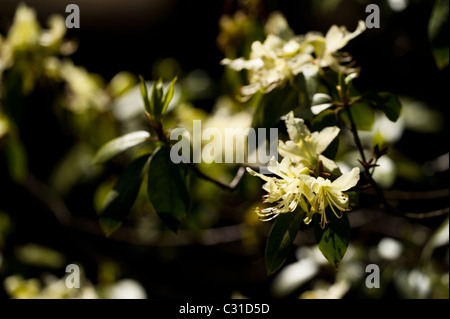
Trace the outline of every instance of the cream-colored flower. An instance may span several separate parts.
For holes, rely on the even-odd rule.
[[[108,100],[109,99],[102,87],[101,78],[94,74],[90,73],[84,68],[79,66],[75,66],[71,61],[64,61],[60,67],[60,73],[63,79],[67,83],[67,87],[69,92],[67,108],[76,113],[82,113],[89,109],[94,109],[98,111],[104,111],[106,108]]]
[[[354,72],[352,68],[342,65],[350,61],[349,56],[339,51],[351,40],[363,32],[366,27],[364,21],[359,21],[358,26],[354,32],[348,32],[346,28],[333,25],[325,36],[317,32],[311,32],[305,35],[296,36],[289,27],[285,18],[279,13],[271,16],[266,24],[265,29],[268,35],[264,42],[255,41],[252,45],[249,59],[239,58],[234,60],[224,59],[220,63],[240,72],[244,69],[248,70],[248,78],[249,84],[241,88],[242,95],[249,96],[259,91],[265,93],[282,86],[299,74],[312,67],[319,68],[330,67],[340,72],[349,73]]]
[[[359,180],[360,174],[359,168],[355,167],[351,171],[344,174],[334,181],[332,183],[329,179],[325,179],[321,177],[315,178],[308,175],[301,175],[299,178],[307,185],[311,188],[315,195],[310,203],[312,208],[308,212],[306,217],[304,220],[305,224],[310,223],[314,214],[317,213],[321,214],[321,226],[323,229],[328,222],[326,215],[326,208],[330,207],[333,213],[339,218],[341,217],[342,211],[349,211],[349,202],[348,195],[344,194],[343,192],[355,186]]]
[[[302,72],[304,66],[312,63],[312,56],[302,51],[302,44],[303,38],[295,35],[289,27],[286,20],[283,15],[277,13],[270,16],[265,28],[268,35],[264,42],[257,41],[253,42],[249,59],[239,58],[234,60],[228,59],[221,60],[221,64],[226,65],[235,70],[240,71],[244,69],[248,70],[249,84],[241,88],[242,95],[247,96],[251,95],[259,91],[267,93],[278,87],[282,86],[296,75]]]
[[[9,31],[8,36],[8,44],[14,49],[21,49],[32,48],[38,44],[41,31],[41,28],[37,19],[35,10],[29,7],[24,4],[20,4],[18,8],[15,13],[14,21]]]
[[[279,140],[279,146],[278,150],[280,155],[284,157],[289,157],[293,163],[299,163],[315,172],[320,173],[319,169],[322,168],[331,173],[338,172],[338,167],[334,162],[321,154],[336,137],[341,130],[337,127],[327,127],[319,132],[310,132],[303,119],[299,118],[295,118],[292,111],[286,115],[285,121],[290,140],[284,142]],[[322,167],[318,167],[320,163]]]
[[[309,43],[314,47],[314,51],[317,58],[318,63],[322,68],[329,67],[341,72],[350,73],[355,70],[342,66],[342,62],[350,62],[349,56],[339,51],[347,45],[349,41],[361,34],[366,28],[364,21],[360,20],[356,29],[354,32],[350,32],[343,26],[334,25],[330,28],[325,36],[315,33],[310,33],[306,38],[305,42]]]
[[[282,86],[296,75],[302,72],[304,66],[312,62],[312,57],[307,54],[303,54],[299,52],[300,44],[295,38],[288,41],[286,41],[274,35],[269,35],[263,43],[256,41],[252,44],[252,49],[249,61],[241,58],[233,60],[225,59],[220,62],[235,70],[240,71],[244,69],[248,69],[249,84],[241,88],[242,95],[248,96],[260,91],[267,93],[278,87]]]
[[[314,195],[310,188],[303,181],[299,176],[307,176],[311,172],[308,168],[301,166],[293,166],[289,157],[285,157],[279,164],[273,156],[268,165],[268,170],[279,177],[269,177],[256,172],[249,168],[246,169],[252,176],[257,176],[267,182],[262,187],[268,194],[263,196],[265,203],[277,203],[274,206],[262,209],[258,208],[256,211],[261,220],[268,221],[276,218],[279,214],[294,211],[299,206],[304,211],[308,211],[309,208],[307,203],[314,200]]]

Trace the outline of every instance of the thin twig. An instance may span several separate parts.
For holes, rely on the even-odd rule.
[[[38,179],[32,174],[28,173],[25,180],[22,184],[26,189],[46,206],[47,206],[56,218],[61,224],[66,225],[70,223],[72,216],[70,211],[63,200],[52,190],[46,184],[42,182]]]
[[[200,177],[215,184],[221,188],[230,191],[234,191],[239,184],[245,172],[245,167],[241,166],[237,172],[233,180],[230,184],[226,184],[207,175],[200,170],[195,164],[191,163],[187,163],[186,165],[192,170]]]
[[[409,218],[420,219],[424,219],[436,217],[441,216],[448,214],[449,214],[449,207],[447,207],[445,208],[433,211],[422,213],[404,213],[404,216]]]
[[[356,125],[350,110],[350,105],[347,103],[345,103],[344,107],[349,117],[350,123],[350,129],[352,133],[354,141],[359,152],[362,160],[362,165],[364,169],[366,177],[373,188],[379,197],[385,209],[386,209],[392,212],[393,208],[389,204],[386,199],[383,192],[379,187],[375,180],[374,180],[370,171],[371,166],[367,164],[367,161],[365,156],[363,147],[357,130]]]

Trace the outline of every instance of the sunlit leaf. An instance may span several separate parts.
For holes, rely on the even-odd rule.
[[[156,118],[160,118],[162,112],[163,106],[163,84],[162,79],[158,79],[160,80],[154,82],[153,85],[151,94],[150,99],[150,103],[153,113],[150,113]]]
[[[265,252],[266,269],[269,275],[277,271],[284,263],[299,229],[302,223],[303,212],[299,209],[294,212],[280,214],[276,219],[272,227],[268,237]]]
[[[145,155],[138,158],[128,165],[117,181],[114,187],[109,193],[106,199],[100,214],[100,224],[102,229],[105,233],[108,236],[116,230],[122,223],[128,215],[138,195],[142,182],[145,171],[146,165],[149,159],[149,155]]]
[[[444,245],[448,245],[449,241],[449,218],[447,217],[446,219],[437,229],[432,235],[430,239],[428,241],[423,249],[422,253],[421,258],[425,260],[429,260],[431,257],[434,250],[439,247]]]
[[[78,143],[73,146],[58,163],[54,168],[50,177],[50,186],[58,192],[59,194],[64,195],[68,194],[77,183],[87,177],[93,176],[99,167],[89,165],[92,159],[93,151],[90,146],[89,146],[84,143]]]
[[[51,248],[37,244],[31,243],[30,244],[26,244],[15,247],[14,252],[17,259],[22,263],[38,267],[42,267],[56,269],[63,267],[67,261],[62,253]]]
[[[327,210],[327,215],[328,223],[323,230],[320,225],[321,216],[317,214],[314,221],[314,231],[316,242],[320,251],[333,267],[337,270],[346,252],[349,243],[350,231],[350,227],[347,214],[344,212],[342,218],[337,218],[332,212]]]
[[[146,131],[136,131],[122,136],[114,139],[108,142],[101,147],[94,157],[92,162],[98,164],[103,163],[109,160],[123,152],[133,147],[143,143],[148,142],[150,137],[150,133]]]
[[[140,82],[140,89],[142,98],[144,103],[144,107],[146,111],[148,114],[152,114],[154,113],[152,108],[151,107],[148,95],[148,92],[146,84],[144,78],[141,76],[139,76]]]
[[[161,147],[153,153],[150,164],[148,175],[148,181],[147,190],[148,196],[156,212],[160,218],[169,229],[176,231],[181,223],[185,218],[190,206],[189,173],[183,163],[175,164],[170,159],[170,147]]]
[[[177,81],[177,77],[175,77],[170,83],[165,93],[164,94],[162,99],[163,103],[161,112],[161,116],[165,114],[170,103],[173,97],[175,89],[175,82]]]
[[[107,87],[108,90],[114,98],[117,98],[131,89],[136,85],[136,79],[134,75],[132,73],[124,71],[121,71],[114,76],[109,83]]]
[[[449,54],[448,31],[449,27],[448,23],[449,7],[449,0],[437,0],[434,5],[429,21],[428,28],[428,35],[431,45],[435,61],[438,68],[442,69],[448,65],[449,61]]]

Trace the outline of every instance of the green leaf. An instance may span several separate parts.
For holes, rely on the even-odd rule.
[[[319,131],[327,127],[334,126],[338,126],[338,119],[334,110],[325,110],[316,116],[311,123],[311,129],[314,133],[314,131]]]
[[[402,107],[400,100],[394,95],[392,94],[386,94],[380,93],[380,95],[383,99],[384,103],[379,106],[381,109],[392,122],[396,122],[400,115]]]
[[[266,269],[269,275],[275,273],[284,263],[299,229],[302,223],[303,212],[298,208],[295,212],[280,214],[276,219],[272,227],[268,237],[265,252]]]
[[[314,235],[319,249],[332,266],[337,270],[341,261],[345,254],[349,243],[350,229],[347,213],[344,212],[341,218],[336,217],[333,212],[326,210],[328,223],[323,230],[320,225],[321,216],[317,213],[314,222]]]
[[[351,191],[346,191],[345,194],[348,195],[349,201],[350,208],[351,207],[358,207],[359,205],[359,192],[353,190]]]
[[[369,131],[371,130],[375,120],[375,116],[374,111],[368,103],[364,102],[358,102],[350,106],[350,110],[353,119],[358,130]],[[347,112],[342,110],[341,114],[342,118],[346,123],[347,125],[351,125],[351,122]]]
[[[145,171],[146,165],[149,161],[149,155],[144,155],[131,162],[125,169],[118,179],[113,189],[109,193],[107,197],[100,213],[100,225],[105,234],[108,236],[114,232],[122,223],[129,213],[138,195],[139,191]]]
[[[397,121],[401,113],[402,107],[401,103],[397,96],[389,93],[383,92],[377,93],[369,91],[364,96],[364,100],[368,101],[374,107],[380,109],[387,116],[390,121],[395,122]]]
[[[150,104],[150,102],[148,96],[148,92],[146,84],[144,78],[140,75],[139,74],[140,84],[140,89],[142,98],[144,103],[144,107],[147,113],[151,115],[154,113]]]
[[[108,142],[101,147],[93,158],[92,162],[96,164],[104,163],[109,160],[123,152],[133,147],[143,143],[148,142],[150,137],[150,133],[146,131],[136,131],[122,136],[114,139]]]
[[[174,94],[175,84],[176,80],[177,82],[177,77],[175,77],[170,83],[165,93],[164,94],[162,99],[163,103],[161,114],[162,115],[164,115],[166,112],[171,100],[172,100]]]
[[[147,190],[148,196],[156,212],[160,218],[168,228],[176,232],[180,224],[185,218],[190,206],[189,177],[189,172],[183,163],[175,164],[171,161],[170,154],[170,147],[161,147],[154,152],[151,159],[148,175],[148,183]]]
[[[265,128],[276,127],[281,117],[299,105],[298,98],[298,93],[288,85],[283,88],[278,88],[263,96],[254,114],[252,125],[253,128]]]
[[[429,22],[428,27],[428,35],[432,50],[435,62],[438,68],[441,69],[445,68],[449,62],[449,54],[448,31],[449,27],[448,23],[449,7],[449,0],[437,0],[434,5]]]
[[[162,79],[158,79],[160,80],[154,82],[153,84],[152,91],[150,99],[150,104],[153,111],[152,115],[156,118],[159,119],[161,115],[163,107],[163,83]]]

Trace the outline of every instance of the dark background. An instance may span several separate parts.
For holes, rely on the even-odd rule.
[[[11,247],[21,243],[36,242],[63,252],[69,260],[75,260],[84,265],[87,274],[96,274],[99,261],[111,259],[119,263],[124,277],[135,278],[143,284],[150,297],[170,298],[199,297],[228,298],[233,291],[238,290],[251,297],[266,297],[270,295],[269,290],[271,279],[266,277],[263,260],[263,245],[260,251],[249,253],[237,242],[208,247],[195,244],[184,247],[146,247],[128,244],[61,227],[51,214],[19,186],[8,184],[8,189],[2,190],[1,209],[18,213],[14,218],[16,227],[8,242]],[[67,36],[80,42],[79,49],[71,57],[76,65],[81,65],[109,80],[119,71],[125,70],[151,78],[153,65],[159,58],[172,57],[178,60],[184,72],[197,69],[205,69],[213,79],[220,79],[224,69],[219,63],[223,56],[216,44],[219,17],[225,13],[232,14],[237,5],[232,1],[134,0],[96,1],[80,0],[81,28],[69,30]],[[408,7],[400,12],[391,11],[383,0],[381,7],[381,28],[368,30],[349,44],[346,50],[352,53],[362,71],[358,84],[362,90],[369,89],[416,97],[441,112],[447,125],[448,118],[448,67],[441,72],[435,67],[427,35],[427,28],[433,1],[411,1]],[[353,31],[359,19],[366,19],[365,6],[368,2],[346,0],[330,13],[316,12],[312,1],[263,1],[261,15],[263,20],[271,11],[278,10],[285,14],[291,27],[298,35],[311,30],[326,32],[332,24],[345,25]],[[422,163],[448,152],[447,141],[448,125],[440,137],[411,133],[399,147],[409,156]],[[71,1],[47,1],[26,1],[26,4],[36,9],[41,25],[54,12],[65,16],[65,8]],[[0,30],[4,35],[10,24],[18,1],[1,1],[0,6]],[[434,183],[433,187],[447,187],[448,172]],[[56,137],[51,143],[63,150],[66,146],[64,137]],[[35,121],[30,130],[47,130],[45,122]],[[92,185],[78,191],[91,201]],[[401,185],[411,188],[424,189],[431,185]],[[30,276],[38,276],[42,269],[28,270]],[[82,209],[84,204],[73,201],[73,206]],[[19,272],[22,266],[18,264],[10,266]],[[13,253],[6,248],[3,256]],[[12,197],[8,194],[19,194],[20,198]],[[90,211],[80,213],[90,217]],[[1,178],[6,178],[6,173],[2,172]],[[89,276],[94,282],[96,276]],[[5,294],[1,287],[0,294]]]

